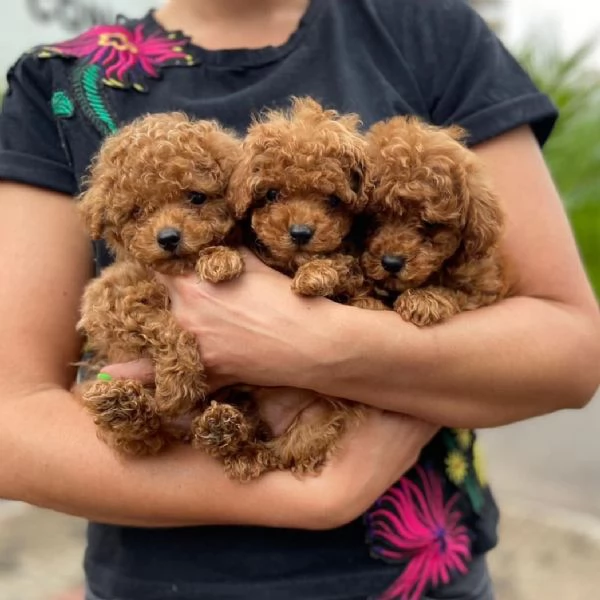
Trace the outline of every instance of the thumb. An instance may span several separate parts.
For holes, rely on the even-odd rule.
[[[250,271],[257,272],[261,271],[266,272],[273,271],[273,269],[268,266],[255,254],[246,247],[243,247],[239,249],[244,261],[245,267],[246,272]]]
[[[125,363],[120,363],[109,365],[103,368],[101,372],[98,376],[99,379],[109,379],[131,379],[140,381],[143,383],[153,383],[155,378],[154,364],[148,359],[142,359]]]

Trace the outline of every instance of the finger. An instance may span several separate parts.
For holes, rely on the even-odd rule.
[[[246,272],[278,272],[273,269],[267,265],[255,254],[246,247],[240,248],[240,253],[244,259],[245,269]]]
[[[155,376],[154,366],[150,360],[146,359],[142,359],[134,361],[109,365],[103,368],[101,372],[98,376],[99,379],[131,379],[140,381],[143,383],[150,383],[154,382]]]

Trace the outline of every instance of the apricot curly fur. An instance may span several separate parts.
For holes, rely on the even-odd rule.
[[[507,288],[500,248],[504,219],[501,204],[486,178],[478,157],[463,143],[466,133],[459,127],[440,128],[427,124],[414,117],[398,117],[375,124],[367,134],[369,162],[374,180],[367,210],[371,215],[371,223],[361,260],[364,273],[380,293],[404,319],[419,326],[431,325],[445,320],[460,312],[491,304],[505,295]],[[396,272],[387,271],[382,260],[384,256],[400,258],[402,267]]]
[[[134,381],[85,382],[77,388],[82,403],[93,416],[102,439],[122,453],[135,455],[156,453],[169,444],[191,437],[173,425],[178,418],[202,407],[208,390],[197,341],[193,335],[181,329],[170,313],[170,301],[166,290],[155,277],[154,272],[173,275],[193,272],[214,282],[239,276],[244,267],[240,252],[228,245],[233,238],[236,224],[225,202],[231,172],[240,155],[240,141],[214,121],[195,121],[180,113],[162,113],[139,118],[106,140],[93,161],[79,205],[83,220],[93,239],[103,238],[117,260],[85,288],[78,327],[94,354],[94,363],[101,364],[150,357],[156,368],[156,384],[144,387]],[[162,237],[169,228],[180,238],[167,244]]]
[[[370,176],[367,166],[367,148],[364,136],[358,132],[359,120],[355,115],[342,115],[332,110],[326,110],[311,98],[294,99],[289,110],[269,110],[254,120],[242,144],[242,158],[233,170],[227,197],[230,209],[249,231],[249,240],[260,257],[269,265],[293,277],[292,289],[299,294],[310,296],[326,296],[338,300],[367,302],[367,292],[357,255],[351,253],[354,221],[365,207],[369,196]],[[281,389],[252,388],[245,386],[244,390],[234,389],[195,421],[194,443],[222,459],[228,474],[235,479],[251,480],[270,470],[291,470],[302,474],[317,473],[337,449],[342,435],[360,419],[364,409],[357,404],[319,395],[307,390],[285,390],[287,394],[297,394],[299,402],[308,397],[313,403],[280,435],[272,434],[258,412],[258,399],[265,401],[282,393]],[[292,237],[293,225],[309,228],[312,236],[300,243]],[[232,440],[232,431],[238,436]]]

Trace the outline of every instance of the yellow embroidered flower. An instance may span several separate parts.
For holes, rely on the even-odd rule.
[[[445,462],[447,475],[450,481],[456,485],[461,485],[464,481],[468,472],[468,464],[465,456],[460,450],[451,450],[446,457]]]
[[[461,449],[467,451],[470,447],[473,439],[473,435],[470,429],[455,429],[454,431],[458,444]]]
[[[488,481],[484,454],[480,444],[477,440],[473,446],[473,467],[478,481],[481,486],[487,486]]]

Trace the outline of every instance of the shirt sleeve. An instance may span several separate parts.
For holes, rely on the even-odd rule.
[[[42,61],[31,56],[23,56],[7,73],[7,87],[0,116],[0,179],[13,181],[32,185],[75,196],[77,190],[75,175],[62,145],[57,124],[53,116],[51,107],[52,85],[50,66],[47,61]]]
[[[558,117],[558,113],[552,101],[537,88],[529,76],[483,19],[466,0],[405,0],[396,4],[397,0],[383,0],[396,7],[403,5],[402,13],[396,12],[396,28],[395,37],[413,73],[428,108],[430,119],[436,125],[458,124],[469,132],[469,143],[473,145],[492,138],[521,125],[530,125],[541,146],[546,142]]]

